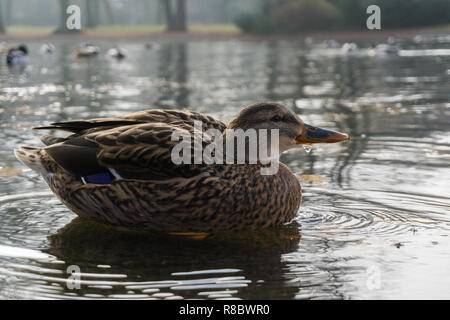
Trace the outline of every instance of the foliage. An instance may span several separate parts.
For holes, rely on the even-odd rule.
[[[240,29],[247,33],[252,33],[256,34],[261,33],[270,33],[273,28],[271,24],[270,18],[268,15],[260,14],[256,14],[246,13],[236,18],[235,23]]]
[[[245,32],[250,33],[290,33],[335,28],[337,25],[341,16],[339,10],[332,4],[324,0],[287,0],[289,1],[266,2],[262,7],[260,12],[256,14],[248,13],[240,16],[235,22],[238,27]]]
[[[358,28],[365,28],[366,24],[366,20],[368,16],[366,13],[366,8],[371,4],[366,4],[361,0],[327,0],[331,3],[337,7],[341,12],[341,18],[339,24],[341,28],[349,29]]]
[[[337,25],[341,18],[341,14],[339,10],[330,3],[324,0],[296,0],[287,3],[276,10],[272,11],[271,18],[274,31],[284,33],[291,33],[315,30],[327,30],[334,29]]]
[[[265,0],[258,13],[241,15],[235,22],[242,31],[249,33],[288,33],[321,30],[346,29],[365,29],[368,16],[365,9],[370,5],[378,5],[381,10],[381,25],[383,29],[388,28],[417,27],[440,24],[450,24],[450,0],[444,0],[317,0]]]

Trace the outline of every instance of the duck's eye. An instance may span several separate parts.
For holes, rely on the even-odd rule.
[[[279,122],[283,120],[282,119],[280,116],[277,115],[273,117],[272,116],[271,121],[275,122]]]

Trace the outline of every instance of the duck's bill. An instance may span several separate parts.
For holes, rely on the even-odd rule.
[[[335,131],[323,129],[306,124],[305,125],[305,129],[301,136],[297,137],[296,140],[297,144],[325,143],[332,143],[344,141],[349,139],[349,136],[347,134],[341,133]]]

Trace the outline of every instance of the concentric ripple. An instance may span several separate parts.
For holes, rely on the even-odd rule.
[[[0,64],[0,119],[0,298],[37,299],[324,299],[449,298],[450,238],[450,125],[448,85],[450,73],[449,36],[444,34],[398,39],[400,53],[394,56],[371,56],[368,43],[359,43],[360,51],[350,54],[315,43],[310,45],[292,41],[164,41],[153,50],[144,50],[140,41],[120,41],[128,55],[123,62],[112,61],[102,54],[91,60],[77,61],[72,54],[76,44],[71,41],[55,41],[56,53],[51,56],[39,55],[39,41],[29,43],[32,65],[19,75]],[[316,145],[307,153],[301,148],[282,155],[281,160],[289,166],[302,182],[303,201],[297,217],[288,225],[256,232],[209,235],[202,239],[121,230],[78,219],[57,199],[37,174],[19,164],[11,151],[18,146],[40,144],[38,133],[30,129],[50,122],[121,115],[150,108],[189,108],[229,122],[243,105],[265,100],[281,101],[293,109],[307,123],[349,133],[352,139],[340,144]],[[107,41],[97,41],[104,53],[111,46]]]

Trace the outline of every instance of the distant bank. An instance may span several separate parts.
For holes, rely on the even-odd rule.
[[[231,39],[246,40],[289,39],[304,39],[309,37],[315,39],[358,40],[386,38],[390,36],[406,37],[421,34],[450,34],[450,25],[444,25],[416,28],[396,29],[336,31],[330,32],[311,32],[286,35],[281,34],[259,35],[253,35],[242,33],[235,25],[229,24],[224,25],[191,25],[188,32],[165,32],[163,25],[147,26],[104,26],[93,29],[84,29],[83,32],[75,34],[54,34],[52,28],[38,28],[22,26],[13,26],[9,28],[5,34],[0,34],[0,41],[29,40],[46,40],[70,38],[76,38],[81,40],[88,39],[119,39],[123,38],[132,39],[166,39],[218,40]]]

